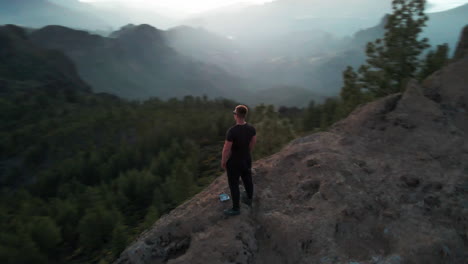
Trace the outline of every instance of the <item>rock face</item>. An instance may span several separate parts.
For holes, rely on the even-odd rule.
[[[360,107],[347,118],[335,124],[328,132],[316,133],[292,142],[279,153],[255,163],[254,168],[255,195],[253,208],[242,207],[240,216],[225,218],[221,210],[231,205],[219,202],[217,194],[228,191],[226,177],[220,177],[202,192],[156,222],[151,229],[141,235],[121,256],[115,263],[253,263],[257,264],[290,263],[346,264],[351,263],[369,264],[438,263],[466,264],[468,257],[468,76],[468,57],[464,56],[437,72],[420,85],[415,82],[410,83],[405,93],[393,95]]]

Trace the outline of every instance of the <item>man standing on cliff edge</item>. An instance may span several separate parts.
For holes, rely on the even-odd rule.
[[[242,202],[250,206],[252,205],[253,191],[253,186],[251,170],[252,161],[251,156],[251,152],[256,142],[256,131],[254,127],[248,124],[245,120],[249,109],[243,105],[238,105],[233,112],[234,118],[236,121],[236,125],[230,128],[227,133],[222,153],[222,157],[221,166],[226,170],[232,199],[232,209],[224,210],[224,214],[229,216],[238,215],[240,214],[240,201],[239,180],[239,176],[241,177],[246,191],[246,196],[242,198]]]

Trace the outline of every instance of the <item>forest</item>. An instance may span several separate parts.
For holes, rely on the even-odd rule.
[[[140,233],[147,228],[161,216],[191,197],[221,175],[220,156],[226,130],[235,123],[231,112],[238,103],[225,99],[212,99],[188,96],[182,99],[172,99],[165,101],[154,98],[143,102],[127,101],[108,95],[86,94],[70,91],[24,90],[15,87],[0,100],[0,112],[4,121],[1,125],[1,152],[2,166],[0,214],[0,224],[2,228],[0,254],[1,263],[47,263],[111,261]],[[260,105],[252,109],[249,121],[257,127],[259,140],[253,156],[257,159],[273,153],[297,135],[300,124],[280,114],[271,106]]]

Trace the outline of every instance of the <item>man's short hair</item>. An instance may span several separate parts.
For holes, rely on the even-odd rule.
[[[237,107],[236,105],[235,111],[237,115],[241,118],[245,118],[248,112],[248,110],[247,106],[243,105],[238,105]]]

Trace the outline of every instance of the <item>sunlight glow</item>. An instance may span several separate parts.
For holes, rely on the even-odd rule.
[[[158,13],[167,13],[178,16],[194,15],[195,14],[213,10],[220,8],[229,8],[229,6],[242,5],[262,4],[274,1],[285,1],[283,0],[79,0],[77,1],[103,5],[125,7],[142,9],[153,9],[159,11]],[[447,10],[468,3],[468,0],[428,0],[428,12],[437,12]]]
[[[198,13],[207,11],[228,6],[236,4],[261,4],[274,1],[272,0],[159,0],[155,1],[147,0],[78,0],[82,2],[93,3],[107,3],[105,4],[115,3],[138,8],[160,8],[166,10],[178,11],[185,13]]]

